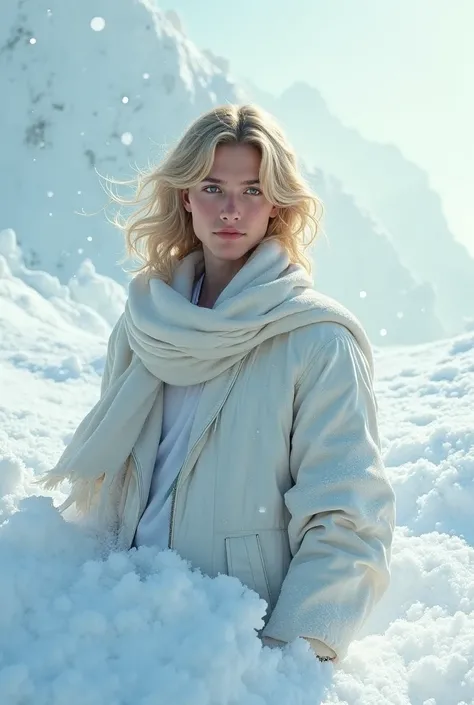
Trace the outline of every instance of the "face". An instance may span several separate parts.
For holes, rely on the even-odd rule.
[[[201,183],[183,192],[183,203],[187,211],[191,213],[194,230],[197,237],[202,243],[206,259],[226,261],[235,261],[243,259],[265,237],[270,219],[276,215],[278,208],[270,203],[262,193],[259,181],[259,174],[261,158],[259,152],[255,147],[246,144],[218,145],[211,171]]]

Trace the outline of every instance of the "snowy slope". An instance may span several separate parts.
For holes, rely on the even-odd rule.
[[[1,208],[0,228],[11,227],[16,231],[28,265],[41,268],[67,281],[82,261],[93,254],[93,261],[101,273],[121,277],[116,263],[122,254],[122,237],[106,222],[102,208],[108,203],[96,172],[119,179],[131,178],[135,163],[145,167],[149,159],[159,159],[168,143],[175,140],[188,123],[200,113],[225,100],[238,100],[238,95],[233,83],[208,56],[200,52],[182,33],[176,20],[157,9],[153,0],[83,0],[69,4],[59,0],[10,0],[1,10],[0,35],[0,95],[7,97],[11,109],[0,112],[0,132],[3,136],[0,177]]]
[[[214,581],[191,572],[174,553],[143,550],[103,558],[95,545],[72,524],[65,524],[33,484],[33,477],[53,464],[81,418],[97,399],[109,325],[96,312],[75,300],[65,287],[60,296],[46,274],[41,288],[21,269],[13,277],[4,257],[0,257],[0,701],[4,705],[189,705],[290,705],[316,703],[351,705],[468,705],[474,702],[474,526],[471,519],[474,502],[474,331],[432,345],[376,349],[381,427],[386,462],[398,497],[398,527],[394,549],[392,586],[336,673],[313,660],[302,641],[283,651],[261,650],[253,630],[260,627],[264,606],[251,591],[242,592],[237,581],[222,576]],[[107,281],[90,278],[97,298],[107,301]],[[88,285],[83,281],[83,296],[86,300]]]
[[[443,337],[444,329],[437,314],[435,295],[432,287],[428,284],[419,284],[402,262],[394,246],[381,226],[373,218],[370,213],[358,208],[352,195],[346,192],[339,180],[329,177],[318,169],[307,175],[311,186],[324,203],[325,214],[323,222],[324,230],[312,248],[314,264],[314,279],[316,288],[339,300],[354,312],[364,324],[374,344],[378,345],[409,344],[432,341]]]
[[[0,177],[0,228],[14,228],[28,267],[47,270],[64,284],[77,272],[81,281],[91,267],[83,261],[92,259],[98,271],[125,283],[127,279],[117,263],[123,253],[122,238],[107,222],[102,208],[109,203],[96,172],[119,179],[133,176],[135,165],[144,166],[151,160],[156,162],[193,117],[215,104],[246,99],[230,77],[228,62],[208,51],[199,51],[183,33],[176,14],[160,12],[151,0],[87,1],[68,6],[58,0],[11,0],[2,10],[0,29],[0,92],[13,109],[0,111],[0,134],[7,136],[2,145]],[[318,269],[325,274],[322,289],[341,298],[345,304],[357,311],[377,344],[425,342],[440,336],[443,332],[430,284],[420,285],[387,237],[387,232],[340,187],[324,188],[323,179],[309,178],[324,199],[326,219],[324,224],[331,248],[315,250]],[[340,155],[341,149],[331,138],[340,123],[331,115],[325,122],[312,105],[295,105],[306,128],[290,134],[307,166],[321,167],[322,160],[314,159],[313,140],[316,133]],[[360,300],[361,278],[368,288],[365,300]]]
[[[364,137],[356,130],[346,126],[344,117],[332,114],[316,87],[297,81],[277,98],[254,87],[246,86],[251,96],[277,115],[285,126],[297,149],[303,152],[308,166],[324,170],[341,181],[346,191],[354,196],[359,208],[367,209],[389,234],[401,261],[418,281],[432,286],[436,296],[436,312],[447,332],[456,333],[463,329],[465,318],[471,316],[471,303],[474,296],[474,260],[465,247],[456,241],[445,218],[441,199],[431,186],[428,173],[407,159],[395,145],[379,144]]]

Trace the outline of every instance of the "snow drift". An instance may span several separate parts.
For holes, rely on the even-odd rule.
[[[398,527],[394,545],[392,586],[337,669],[317,662],[302,639],[282,650],[263,649],[256,635],[266,606],[258,596],[227,575],[211,579],[193,570],[173,552],[144,549],[107,555],[83,527],[64,520],[53,507],[63,496],[61,488],[50,496],[40,496],[34,478],[54,463],[78,423],[97,398],[108,334],[115,304],[106,279],[83,280],[81,301],[75,300],[73,289],[38,271],[33,280],[14,258],[12,239],[4,235],[0,269],[0,698],[1,705],[156,705],[160,703],[239,705],[330,703],[344,705],[465,705],[474,702],[474,535],[471,515],[474,498],[474,437],[472,427],[474,396],[474,331],[430,345],[376,349],[377,381],[385,459],[398,497]],[[82,302],[94,299],[101,304],[94,310]]]

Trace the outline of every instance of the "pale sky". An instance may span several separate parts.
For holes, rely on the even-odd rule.
[[[184,0],[161,0],[161,8],[178,10],[188,35],[199,47],[229,58],[234,76],[250,78],[262,88],[278,94],[296,80],[307,81],[321,92],[329,107],[345,124],[356,127],[366,138],[396,143],[406,156],[424,168],[443,201],[444,211],[454,235],[474,252],[474,218],[472,205],[474,189],[474,0],[294,0],[290,3],[279,0],[240,0],[236,2]]]

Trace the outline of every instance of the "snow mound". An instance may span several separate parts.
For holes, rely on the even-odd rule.
[[[126,292],[124,288],[114,280],[97,273],[93,264],[90,260],[85,260],[79,267],[77,272],[69,281],[69,289],[72,299],[78,303],[85,305],[97,311],[112,327],[124,309],[126,298]]]
[[[22,500],[17,511],[0,525],[0,564],[5,568],[0,575],[1,610],[0,615],[0,702],[10,705],[15,703],[92,705],[146,703],[155,705],[255,703],[281,705],[321,701],[325,684],[329,684],[331,665],[318,663],[303,640],[294,643],[284,654],[279,650],[262,649],[254,630],[263,626],[264,602],[235,579],[224,575],[212,580],[193,570],[173,551],[158,552],[149,548],[101,556],[99,547],[75,525],[64,521],[44,496]]]
[[[0,230],[0,278],[12,280],[12,276],[17,280],[17,289],[20,282],[24,284],[23,295],[27,296],[39,306],[43,306],[47,301],[64,320],[87,331],[92,331],[98,335],[106,335],[123,310],[126,298],[125,288],[112,279],[98,274],[89,259],[82,262],[77,272],[70,280],[68,286],[61,284],[58,278],[40,270],[33,270],[25,266],[22,251],[17,242],[16,235],[12,229]]]

